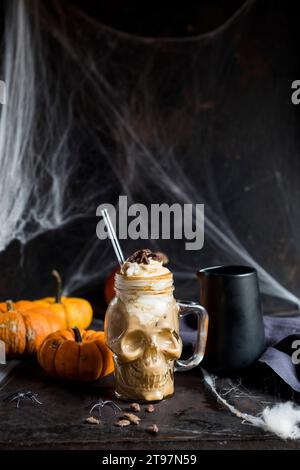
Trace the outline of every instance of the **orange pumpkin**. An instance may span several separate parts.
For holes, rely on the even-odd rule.
[[[35,306],[32,302],[18,302],[14,304],[10,301],[0,304],[0,340],[4,341],[6,349],[6,354],[8,358],[12,358],[22,356],[29,356],[35,354],[40,345],[46,336],[62,327],[62,322],[60,317],[52,314],[46,309],[39,306]]]
[[[60,317],[65,323],[63,328],[71,328],[77,326],[80,328],[85,329],[90,325],[93,315],[92,305],[85,299],[73,297],[62,297],[62,281],[58,272],[55,269],[52,273],[56,280],[56,293],[55,297],[49,297],[33,301],[38,306],[48,309],[56,315]]]
[[[104,289],[104,296],[107,303],[108,305],[110,302],[115,296],[114,284],[115,280],[115,274],[120,272],[120,267],[116,267],[112,272],[107,278],[105,282]]]
[[[40,347],[38,353],[38,360],[43,369],[51,376],[58,377],[68,380],[89,382],[94,381],[111,373],[114,369],[112,353],[105,344],[104,335],[103,331],[96,332],[92,330],[84,331],[75,327],[71,329],[58,331],[49,335],[43,342]]]

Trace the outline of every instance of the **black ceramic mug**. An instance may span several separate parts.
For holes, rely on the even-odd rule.
[[[203,366],[217,373],[225,373],[239,370],[252,364],[261,355],[265,348],[265,338],[260,295],[257,274],[255,268],[244,266],[216,266],[198,271],[197,275],[200,282],[200,302],[209,313],[209,322],[207,342]]]

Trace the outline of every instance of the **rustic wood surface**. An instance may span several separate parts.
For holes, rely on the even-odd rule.
[[[188,373],[176,374],[176,392],[173,397],[156,405],[153,413],[147,413],[144,406],[139,414],[141,421],[139,426],[132,425],[122,429],[113,425],[116,419],[111,409],[104,409],[100,425],[87,424],[84,419],[88,417],[91,403],[98,399],[112,399],[125,410],[127,404],[114,399],[112,378],[108,378],[91,385],[67,384],[48,378],[34,361],[26,361],[9,377],[5,385],[0,387],[0,449],[147,449],[268,449],[290,449],[299,448],[300,444],[290,441],[283,441],[252,426],[243,423],[218,404],[203,382],[200,370]],[[261,401],[272,404],[279,399],[278,391],[268,391],[267,383],[273,380],[272,377],[262,381],[256,388],[248,384],[241,387],[233,400],[243,411],[257,414]],[[6,396],[19,390],[30,390],[37,394],[43,405],[34,407],[28,400],[21,403],[18,410],[14,404],[3,401]],[[159,428],[158,434],[152,435],[146,432],[147,426],[155,423]],[[227,387],[229,391],[233,382],[229,382]],[[228,379],[223,379],[223,388]]]

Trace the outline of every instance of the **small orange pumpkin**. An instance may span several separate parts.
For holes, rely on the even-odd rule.
[[[71,328],[77,326],[80,328],[85,329],[90,325],[93,315],[93,310],[91,304],[85,299],[73,297],[62,297],[62,282],[60,274],[55,269],[52,273],[56,281],[56,293],[55,297],[48,297],[33,301],[38,306],[48,309],[56,315],[60,316],[65,323],[64,328]]]
[[[40,345],[47,335],[61,328],[62,322],[60,317],[52,314],[48,310],[38,306],[34,306],[32,302],[18,302],[14,304],[10,300],[5,303],[0,303],[0,340],[4,341],[6,350],[6,354],[8,358],[12,358],[22,356],[29,356],[35,354]]]
[[[105,343],[103,331],[96,332],[92,330],[84,331],[75,327],[71,329],[58,331],[49,335],[43,342],[40,347],[38,353],[38,360],[41,366],[49,375],[68,380],[89,382],[94,381],[107,375],[114,371],[114,367],[112,354]]]

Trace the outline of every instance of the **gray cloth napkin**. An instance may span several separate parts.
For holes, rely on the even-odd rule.
[[[292,361],[292,354],[296,351],[292,346],[293,341],[298,339],[300,345],[300,316],[286,317],[268,316],[264,316],[264,321],[267,346],[266,350],[259,359],[259,361],[266,364],[293,389],[298,392],[300,392],[300,365],[298,366],[294,365]]]
[[[265,315],[264,318],[266,341],[267,348],[258,361],[267,365],[293,389],[300,393],[300,366],[293,365],[292,358],[292,354],[296,351],[292,347],[293,340],[299,340],[300,345],[300,316],[286,317],[282,317],[269,315]],[[196,331],[184,322],[181,327],[181,335],[185,345],[195,344],[196,338]]]

